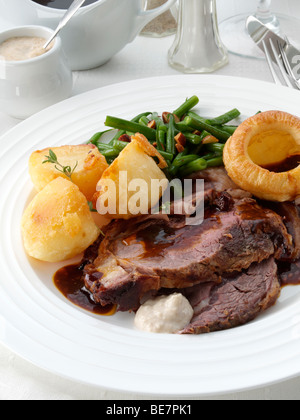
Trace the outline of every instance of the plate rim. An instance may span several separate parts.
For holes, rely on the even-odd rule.
[[[78,108],[78,103],[82,100],[83,104],[92,95],[93,98],[98,93],[111,89],[116,90],[121,86],[125,89],[131,86],[132,83],[141,85],[162,82],[173,83],[180,80],[198,80],[199,86],[196,85],[195,90],[205,83],[203,81],[212,82],[228,82],[229,80],[238,84],[248,84],[248,86],[256,85],[256,88],[263,87],[268,90],[273,87],[276,91],[282,89],[282,92],[287,92],[284,87],[275,87],[272,83],[239,77],[210,75],[201,76],[197,75],[174,75],[172,76],[157,76],[149,78],[144,78],[113,84],[88,91],[70,98],[45,110],[42,111],[17,125],[0,136],[0,143],[4,142],[15,136],[17,137],[19,132],[25,131],[32,126],[34,122],[47,117],[47,113],[51,114],[57,112],[64,107],[69,105]],[[162,395],[169,396],[189,396],[193,397],[197,396],[216,395],[253,389],[289,379],[299,375],[300,367],[298,372],[271,381],[261,382],[257,385],[247,386],[240,388],[232,387],[225,390],[217,390],[207,393],[203,392],[187,393],[189,394],[181,393],[167,392]],[[52,373],[87,384],[102,387],[102,385],[83,380],[54,371],[53,367],[49,370],[46,365],[38,364],[35,360],[31,360],[21,354],[15,349],[11,348],[12,351],[37,366]],[[110,387],[104,386],[107,390],[123,392],[131,392],[141,395],[161,395],[163,394],[136,389],[127,390],[123,388],[115,387]],[[0,162],[5,155],[4,151],[0,156]],[[1,320],[1,308],[0,310],[0,322]],[[0,323],[0,331],[1,329],[1,321]],[[2,343],[6,346],[5,342]]]

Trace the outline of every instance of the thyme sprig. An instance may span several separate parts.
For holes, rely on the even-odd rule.
[[[55,167],[58,171],[62,173],[72,180],[72,176],[78,165],[78,162],[76,162],[76,164],[72,170],[71,166],[63,166],[60,162],[59,164],[58,159],[55,153],[50,149],[49,152],[49,156],[45,156],[46,160],[43,161],[43,164],[47,163],[51,163],[55,165]]]
[[[94,207],[92,202],[88,201],[88,205],[91,212],[97,213],[97,211]]]

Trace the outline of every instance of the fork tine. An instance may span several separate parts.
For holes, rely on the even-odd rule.
[[[282,85],[282,83],[275,70],[270,52],[269,51],[264,40],[262,41],[266,58],[273,78],[275,83],[278,85]]]
[[[292,69],[288,59],[285,51],[283,47],[279,42],[278,44],[279,48],[283,62],[287,72],[289,73],[297,87],[300,89],[300,85],[298,81],[295,77]]]
[[[278,53],[272,40],[272,39],[269,40],[272,51],[277,63],[280,70],[281,74],[287,85],[289,87],[294,89],[294,86],[289,78],[289,77],[283,64],[283,63],[279,57]]]

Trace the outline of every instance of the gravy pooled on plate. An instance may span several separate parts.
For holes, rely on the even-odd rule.
[[[53,44],[52,44],[46,49],[43,48],[47,40],[41,37],[33,37],[25,36],[23,37],[13,37],[8,39],[1,44],[0,45],[0,59],[7,61],[19,61],[28,60],[42,55],[48,51],[52,48]]]

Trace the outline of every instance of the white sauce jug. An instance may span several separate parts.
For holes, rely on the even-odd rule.
[[[65,52],[69,60],[69,64],[72,70],[85,70],[97,67],[103,64],[130,43],[151,20],[163,13],[176,3],[176,0],[169,0],[162,6],[152,10],[143,10],[143,0],[99,0],[94,3],[82,7],[63,30],[60,34]],[[32,25],[43,25],[55,29],[66,11],[41,5],[31,0],[0,0],[1,17],[9,26]]]

